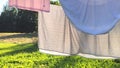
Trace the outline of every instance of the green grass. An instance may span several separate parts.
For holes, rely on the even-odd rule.
[[[8,41],[11,39],[11,38],[8,39],[3,39],[4,41],[7,40],[6,42],[1,41],[0,44],[0,68],[120,68],[120,61],[119,59],[115,60],[111,59],[108,60],[107,58],[106,60],[100,59],[90,59],[79,56],[55,56],[41,53],[38,51],[38,47],[36,42],[31,42],[30,40],[29,44],[27,40],[27,43],[21,43],[18,42],[22,42],[20,41],[21,38],[19,37],[14,37],[18,39],[20,40],[18,40],[16,40],[18,43],[11,42]],[[20,36],[25,38],[24,39],[29,39],[31,38],[26,38],[24,37],[26,36]],[[0,37],[1,39],[1,35],[0,33]],[[12,40],[13,38],[12,36],[12,38]]]

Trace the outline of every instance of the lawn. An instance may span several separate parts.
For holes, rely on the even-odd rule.
[[[35,34],[27,33],[28,34],[24,33],[0,33],[0,68],[120,68],[120,61],[118,58],[117,60],[111,59],[90,59],[79,56],[55,56],[41,53],[38,51],[37,38],[37,34],[33,33]]]

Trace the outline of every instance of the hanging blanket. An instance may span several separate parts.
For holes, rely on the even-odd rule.
[[[50,13],[43,12],[39,12],[38,19],[38,34],[39,38],[38,42],[39,44],[39,48],[40,52],[49,53],[49,54],[62,55],[79,55],[84,56],[90,58],[120,58],[120,20],[117,24],[111,31],[105,34],[97,35],[93,35],[87,34],[76,29],[71,22],[65,15],[61,6],[59,6],[51,5]]]
[[[66,14],[72,22],[77,29],[79,30],[87,33],[97,35],[95,34],[100,34],[105,33],[111,30],[115,25],[120,18],[120,0],[60,0],[61,3],[64,10]]]
[[[17,7],[17,8],[29,10],[34,11],[49,11],[50,7],[50,0],[9,0],[9,5],[13,7]]]

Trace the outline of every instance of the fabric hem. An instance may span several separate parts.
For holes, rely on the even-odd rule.
[[[107,57],[99,56],[88,54],[78,53],[80,54],[76,54],[86,58],[99,59],[119,59],[115,57]],[[71,54],[62,53],[53,51],[41,49],[38,50],[42,53],[44,53],[53,55],[64,56],[71,56]]]

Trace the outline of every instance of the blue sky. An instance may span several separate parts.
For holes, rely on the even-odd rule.
[[[0,0],[0,14],[3,10],[3,6],[6,5],[8,0]]]

